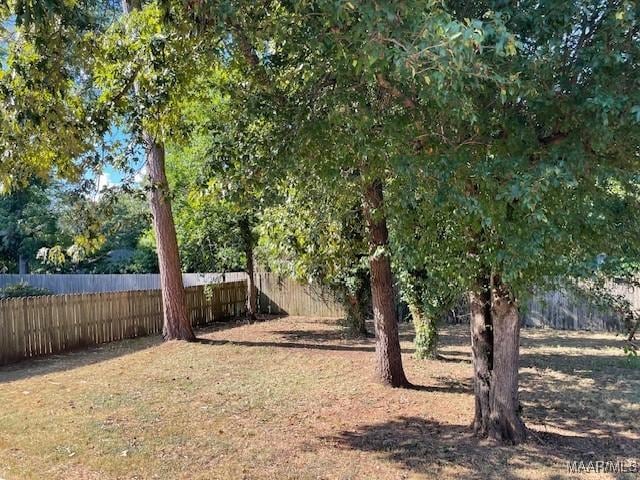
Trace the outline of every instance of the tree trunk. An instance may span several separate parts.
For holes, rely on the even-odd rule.
[[[513,300],[507,287],[496,278],[493,283],[491,294],[491,308],[494,346],[493,369],[491,377],[490,400],[489,436],[502,442],[515,444],[520,443],[526,439],[526,429],[519,413],[518,388],[519,353],[519,343],[520,321],[517,306]]]
[[[475,400],[475,413],[472,426],[475,434],[480,437],[489,437],[504,443],[518,444],[526,439],[526,428],[519,415],[518,389],[519,335],[520,322],[517,307],[506,288],[496,276],[492,287],[487,275],[479,280],[477,289],[469,294],[471,317],[471,339],[473,362],[473,380]]]
[[[257,290],[255,284],[254,250],[253,236],[248,219],[242,219],[240,226],[242,232],[241,234],[243,238],[246,260],[246,266],[245,271],[247,275],[247,318],[250,320],[256,320],[257,316]]]
[[[366,336],[368,333],[366,327],[366,318],[362,299],[356,294],[346,294],[344,302],[344,305],[346,313],[346,326],[348,333],[357,336]]]
[[[24,275],[28,274],[29,272],[29,264],[27,259],[24,255],[20,254],[18,258],[18,270],[19,274]]]
[[[473,382],[475,401],[475,412],[472,426],[475,434],[480,437],[486,437],[488,433],[490,410],[490,397],[491,375],[493,367],[493,337],[491,311],[491,298],[489,282],[489,278],[482,278],[478,285],[477,291],[470,292],[469,299],[471,316],[470,320],[473,367]]]
[[[414,326],[415,332],[414,344],[415,350],[415,357],[419,359],[433,358],[437,358],[437,350],[438,336],[437,331],[436,318],[432,316],[426,318],[422,309],[415,302],[408,305]]]
[[[195,337],[186,307],[186,299],[182,277],[177,239],[169,195],[169,188],[165,171],[165,152],[164,145],[147,132],[143,132],[150,187],[148,197],[153,218],[153,226],[156,238],[164,319],[163,330],[163,336],[165,340],[181,340],[194,341]],[[141,0],[121,0],[124,15],[141,8]],[[133,87],[137,93],[140,87],[136,81]]]
[[[169,189],[165,171],[165,154],[164,145],[155,141],[151,136],[145,133],[144,137],[147,150],[147,159],[148,173],[151,186],[148,196],[153,218],[153,225],[156,237],[164,316],[163,337],[167,340],[181,340],[194,341],[195,337],[187,311],[186,300],[181,271],[177,238],[169,196]]]
[[[393,286],[393,280],[388,249],[388,231],[384,213],[383,190],[382,182],[377,178],[366,186],[364,194],[364,209],[367,222],[371,252],[370,258],[371,286],[376,342],[377,375],[382,383],[395,387],[406,387],[410,386],[403,369]]]

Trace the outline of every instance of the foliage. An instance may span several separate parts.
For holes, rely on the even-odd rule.
[[[174,198],[173,207],[182,263],[184,271],[233,271],[242,270],[246,262],[237,209],[221,196],[214,182],[204,189],[190,181],[185,185],[174,188]],[[182,161],[177,159],[171,163],[169,176],[172,177],[176,173],[171,173]],[[180,158],[189,162],[194,161],[193,157],[180,155]]]
[[[435,317],[431,317],[423,321],[414,321],[415,329],[415,336],[414,340],[415,352],[414,354],[417,359],[437,358],[438,333],[438,326],[436,322],[437,318]]]
[[[140,190],[126,191],[116,188],[104,190],[97,196],[88,196],[85,192],[74,189],[61,190],[56,193],[58,197],[54,218],[56,218],[56,233],[48,244],[39,249],[38,256],[43,263],[42,269],[47,271],[102,273],[152,273],[158,271],[154,239],[150,235],[151,215]]]
[[[0,270],[11,271],[17,271],[19,260],[30,263],[32,268],[38,269],[36,254],[39,249],[54,240],[58,232],[53,202],[53,188],[48,188],[41,182],[35,182],[29,186],[16,190],[8,195],[0,196]]]
[[[308,183],[303,181],[297,186],[283,186],[280,191],[281,201],[264,210],[259,227],[258,255],[264,265],[276,272],[299,280],[310,285],[325,288],[338,301],[344,305],[347,313],[346,326],[355,333],[361,333],[362,325],[370,310],[370,284],[368,268],[368,248],[363,228],[362,213],[357,195],[348,190],[330,199],[324,196],[324,191],[318,179],[307,179]]]
[[[500,280],[520,304],[535,290],[592,277],[626,278],[638,269],[640,104],[640,11],[637,2],[583,0],[568,2],[485,2],[414,0],[403,2],[337,2],[326,0],[247,2],[165,1],[146,3],[138,12],[115,18],[101,2],[20,2],[1,8],[5,20],[15,15],[17,36],[3,26],[6,49],[0,74],[0,184],[5,190],[53,173],[78,180],[84,171],[115,160],[114,153],[95,154],[112,125],[122,126],[136,141],[143,130],[173,146],[168,159],[178,228],[186,269],[238,268],[259,233],[261,256],[273,269],[332,288],[342,299],[364,290],[367,255],[390,254],[403,298],[433,320],[485,274]],[[103,215],[114,208],[107,201],[78,203],[66,210],[79,224],[68,222],[64,231],[74,244],[46,251],[50,261],[72,257],[79,265],[96,252],[141,238],[141,230],[127,238],[101,226]],[[386,215],[391,231],[390,251],[368,251],[361,208],[365,187],[374,180],[384,181],[386,207],[372,213],[376,219]]]
[[[0,192],[27,185],[35,175],[45,180],[53,172],[67,179],[80,180],[84,169],[95,167],[100,155],[95,147],[105,145],[101,138],[110,126],[104,108],[93,108],[96,93],[91,87],[92,78],[90,74],[96,54],[96,38],[112,18],[114,2],[100,0],[95,2],[5,2],[0,11],[1,20],[0,35],[6,53],[0,65],[0,149],[3,153],[0,163]]]
[[[33,287],[26,282],[20,282],[15,284],[4,287],[5,288],[0,289],[0,299],[27,297],[50,295],[51,293],[50,291],[44,288]]]

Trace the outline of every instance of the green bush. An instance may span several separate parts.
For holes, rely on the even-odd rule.
[[[0,290],[0,299],[23,297],[28,297],[50,295],[53,293],[47,289],[42,288],[34,287],[25,282],[20,282],[6,287]]]

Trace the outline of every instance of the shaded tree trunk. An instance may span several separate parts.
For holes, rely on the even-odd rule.
[[[366,327],[366,314],[363,300],[356,294],[347,294],[345,300],[346,322],[346,326],[350,333],[354,335],[366,336],[368,333]]]
[[[504,443],[518,444],[526,439],[526,428],[520,417],[518,395],[519,339],[520,321],[517,306],[511,297],[508,288],[500,282],[499,277],[494,277],[492,285],[489,276],[482,276],[478,282],[477,289],[469,294],[471,317],[471,341],[473,361],[473,381],[475,400],[475,412],[472,426],[475,434],[480,437],[489,437]]]
[[[488,433],[491,438],[507,443],[515,444],[520,443],[526,439],[526,428],[520,417],[518,395],[519,347],[520,320],[517,306],[513,300],[507,287],[495,277],[491,293],[491,311],[493,330],[494,351],[490,395],[490,408],[489,429]]]
[[[472,427],[475,434],[485,438],[488,434],[490,411],[490,397],[491,375],[493,367],[493,336],[491,312],[491,300],[490,281],[488,276],[480,279],[476,290],[469,293],[470,313],[471,342],[473,365],[473,385],[475,400],[475,412]]]
[[[393,279],[388,248],[388,230],[384,213],[383,188],[381,180],[377,179],[366,185],[364,193],[364,210],[367,223],[371,253],[370,260],[372,302],[373,306],[375,331],[376,335],[376,352],[377,374],[381,382],[392,387],[406,387],[410,386],[403,369],[393,286]]]
[[[178,245],[176,233],[169,196],[169,189],[165,171],[165,154],[164,145],[155,141],[151,136],[144,134],[147,151],[147,158],[148,174],[151,186],[148,196],[153,218],[153,225],[156,238],[164,315],[163,337],[167,340],[183,340],[194,341],[195,337],[186,307],[186,299],[180,264]]]
[[[247,318],[250,320],[256,320],[257,316],[257,290],[255,284],[255,272],[253,235],[249,221],[245,218],[243,218],[240,223],[241,233],[243,239],[246,261],[245,271],[247,275]]]
[[[22,275],[28,274],[29,272],[29,264],[27,259],[24,255],[20,254],[18,258],[18,273]]]

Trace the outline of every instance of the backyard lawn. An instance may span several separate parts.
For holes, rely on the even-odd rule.
[[[468,432],[473,412],[467,327],[444,328],[440,361],[420,361],[412,358],[412,332],[407,325],[401,333],[406,373],[417,387],[412,390],[390,389],[373,382],[374,339],[355,341],[343,338],[335,321],[291,316],[253,324],[230,324],[198,332],[200,343],[161,342],[158,336],[114,343],[95,349],[0,368],[0,477],[7,479],[223,478],[272,479],[338,478],[387,479],[415,478],[464,479],[568,478],[567,462],[585,460],[640,461],[640,368],[627,362],[621,350],[622,339],[611,334],[571,333],[546,330],[524,330],[522,340],[520,379],[524,421],[533,430],[528,443],[515,447],[498,447],[487,441],[476,441]],[[620,474],[591,475],[587,478],[627,478]]]

